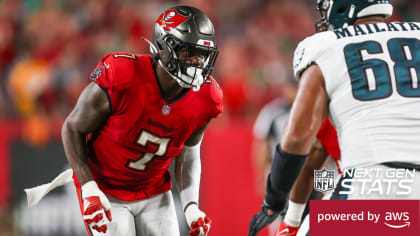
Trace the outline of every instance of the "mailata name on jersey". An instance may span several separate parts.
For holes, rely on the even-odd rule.
[[[349,27],[336,29],[334,31],[337,37],[337,39],[356,36],[382,32],[391,31],[418,31],[420,30],[420,26],[418,23],[408,22],[391,22],[393,23],[377,24],[372,24],[354,25],[353,27]]]

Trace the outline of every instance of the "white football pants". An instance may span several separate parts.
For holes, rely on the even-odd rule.
[[[92,236],[172,236],[180,236],[179,228],[174,203],[171,191],[166,192],[146,199],[132,202],[127,202],[119,200],[108,195],[107,196],[110,201],[111,205],[112,222],[109,223],[107,233],[103,234],[91,229]]]

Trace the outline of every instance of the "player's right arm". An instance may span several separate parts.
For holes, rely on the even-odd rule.
[[[108,117],[110,113],[110,108],[106,93],[95,83],[90,83],[83,91],[80,96],[75,107],[67,117],[62,127],[62,139],[65,151],[68,161],[79,181],[82,186],[89,181],[93,180],[87,162],[87,158],[86,135],[98,129]]]
[[[302,169],[291,191],[289,201],[289,206],[283,222],[277,230],[275,236],[288,235],[295,235],[298,231],[304,210],[313,188],[314,178],[314,170],[318,170],[322,168],[329,155],[335,160],[341,156],[340,149],[339,150],[337,135],[334,127],[327,117],[324,121],[320,129],[317,134],[317,138]],[[335,163],[339,169],[338,162]]]
[[[84,89],[79,97],[76,105],[65,121],[62,128],[62,137],[65,151],[68,160],[81,185],[93,179],[87,164],[86,135],[99,129],[109,117],[117,109],[118,103],[117,94],[128,86],[134,72],[132,63],[135,61],[135,55],[123,52],[107,54],[100,61],[90,75],[91,83]]]
[[[328,154],[322,146],[322,144],[317,139],[310,152],[301,172],[300,173],[295,183],[292,188],[290,195],[290,200],[296,203],[304,204],[308,201],[313,188],[313,176],[314,170],[319,170],[324,164],[328,156]]]
[[[276,231],[275,235],[278,236],[286,235],[291,236],[297,234],[301,221],[302,216],[306,206],[306,202],[308,201],[313,188],[313,176],[314,170],[320,169],[324,164],[328,156],[328,154],[324,148],[319,140],[316,140],[312,147],[307,159],[295,183],[292,188],[290,195],[288,207],[286,214],[283,221]]]
[[[103,192],[99,188],[93,179],[87,161],[87,154],[86,135],[98,129],[108,117],[110,113],[110,108],[106,93],[96,83],[90,83],[83,91],[80,96],[75,107],[66,119],[62,127],[62,138],[65,151],[68,161],[81,185],[83,201],[83,220],[93,229],[100,232],[107,232],[107,223],[104,216],[110,221],[112,220],[109,201]]]

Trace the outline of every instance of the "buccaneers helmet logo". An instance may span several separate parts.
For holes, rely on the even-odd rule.
[[[176,27],[188,19],[188,17],[183,16],[174,10],[169,10],[160,15],[156,22],[158,24],[166,31],[168,31]]]

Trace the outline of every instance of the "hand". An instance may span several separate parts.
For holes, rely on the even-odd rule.
[[[83,219],[92,229],[102,233],[106,233],[107,229],[107,225],[112,219],[110,208],[110,203],[105,195],[98,187],[95,181],[89,181],[82,186],[83,206]]]
[[[284,220],[275,232],[274,236],[296,236],[297,232],[298,234],[299,227],[293,227],[286,224]]]
[[[212,222],[212,220],[201,211],[196,204],[191,204],[186,208],[185,213],[186,218],[187,222],[191,229],[189,233],[189,236],[207,236],[211,226]]]
[[[271,223],[279,214],[271,209],[268,205],[264,202],[260,209],[259,213],[255,214],[252,219],[250,223],[249,231],[248,236],[254,236],[264,227]]]

